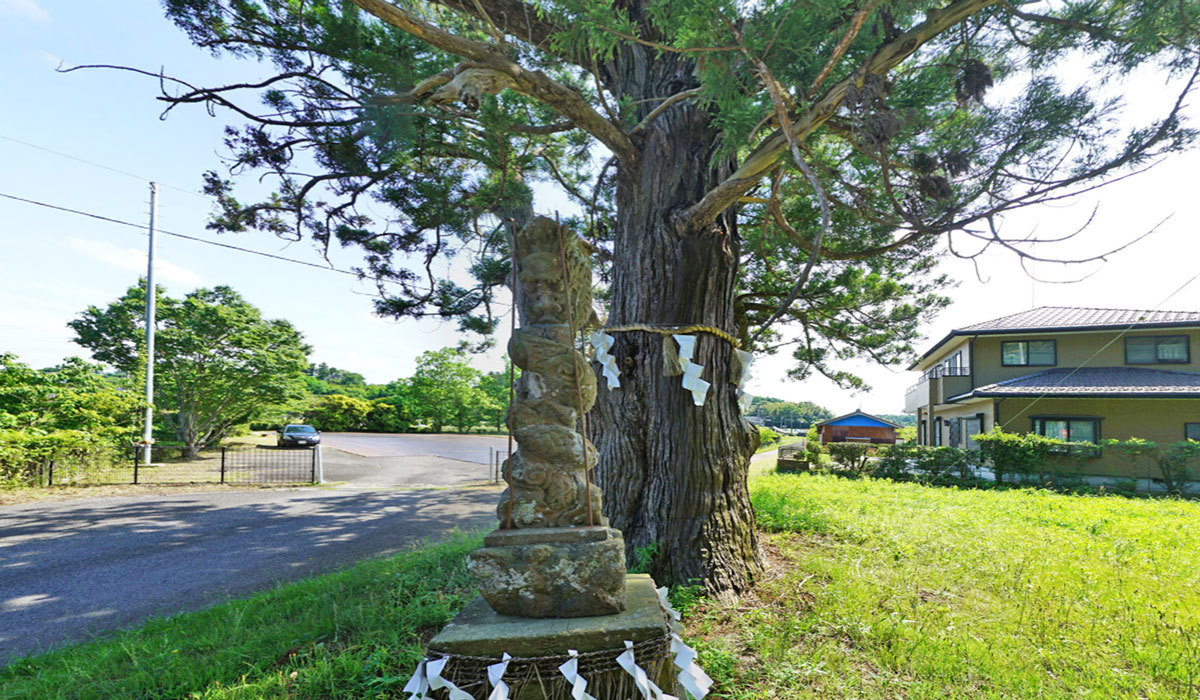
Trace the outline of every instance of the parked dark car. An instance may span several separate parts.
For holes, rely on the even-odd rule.
[[[284,426],[279,432],[277,440],[277,446],[281,447],[298,446],[312,446],[320,443],[320,434],[316,429],[309,425],[299,424],[290,424]]]

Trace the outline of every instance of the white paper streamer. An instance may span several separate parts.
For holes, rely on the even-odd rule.
[[[454,684],[446,679],[442,678],[441,673],[451,657],[446,656],[427,663],[425,667],[430,690],[447,689],[450,700],[474,700],[472,695],[460,689]]]
[[[610,391],[620,387],[619,372],[616,363],[616,358],[608,352],[616,341],[613,336],[599,332],[591,332],[590,340],[595,350],[595,359],[602,367],[602,373],[606,380]]]
[[[493,690],[488,696],[487,700],[508,700],[509,696],[509,686],[503,681],[503,677],[507,670],[511,657],[508,653],[504,653],[501,662],[488,666],[487,670],[489,683],[493,686]]]
[[[689,363],[685,369],[682,381],[682,386],[692,393],[693,401],[696,406],[704,406],[707,393],[710,387],[710,383],[700,378],[703,366],[693,363]]]
[[[698,406],[703,406],[710,384],[706,381],[699,378],[704,367],[691,361],[694,355],[696,336],[675,334],[673,336],[679,347],[679,353],[680,364],[683,370],[682,386],[692,393],[694,404]]]
[[[752,376],[751,368],[755,359],[753,354],[742,350],[734,350],[737,352],[742,364],[742,370],[738,385],[739,397],[739,406],[743,414],[750,412],[753,396],[746,393],[745,388],[748,381]]]
[[[567,651],[571,658],[559,667],[560,672],[572,686],[571,691],[572,700],[598,700],[594,697],[586,692],[587,680],[578,674],[578,652],[572,648]]]
[[[672,633],[671,651],[676,654],[673,664],[681,670],[677,677],[679,682],[691,696],[697,700],[702,700],[708,693],[714,681],[695,663],[697,653],[686,644],[682,640],[677,634]]]
[[[426,674],[426,668],[427,664],[426,660],[422,660],[419,664],[416,670],[403,689],[402,692],[409,695],[409,700],[427,700],[429,687]]]
[[[695,662],[697,653],[682,641],[678,633],[681,629],[679,622],[681,615],[669,602],[667,587],[660,587],[656,591],[660,604],[669,617],[668,623],[671,629],[671,653],[675,655],[674,665],[681,670],[677,677],[679,682],[690,695],[697,700],[702,700],[708,693],[714,681]]]
[[[672,334],[679,347],[679,354],[680,364],[685,370],[691,362],[691,359],[694,355],[694,350],[696,338],[690,335]]]
[[[644,669],[637,665],[633,649],[633,642],[625,640],[626,651],[617,657],[616,661],[627,674],[634,678],[635,687],[645,700],[679,700],[675,696],[665,693],[649,678],[647,673]]]
[[[673,608],[668,597],[668,588],[664,586],[656,589],[656,592],[660,605],[672,620],[671,626],[672,631],[678,631],[678,623],[681,619],[681,614]]]

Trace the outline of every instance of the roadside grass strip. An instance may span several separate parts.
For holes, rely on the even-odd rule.
[[[344,570],[307,579],[200,611],[154,619],[139,628],[118,632],[100,639],[14,662],[0,671],[0,698],[205,698],[395,698],[423,655],[425,643],[475,594],[474,579],[465,569],[465,555],[482,544],[480,535],[459,535],[440,544],[421,546],[389,558],[368,560]]]
[[[700,651],[700,663],[718,682],[716,698],[1200,698],[1200,504],[1181,500],[1061,495],[1032,489],[997,491],[959,490],[868,479],[852,480],[822,475],[776,475],[752,481],[752,494],[772,566],[752,595],[731,607],[703,601],[685,616],[691,643]]]

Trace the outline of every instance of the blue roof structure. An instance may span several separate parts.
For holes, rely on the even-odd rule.
[[[836,426],[871,427],[881,427],[900,428],[898,424],[864,413],[860,410],[855,412],[838,417],[816,423],[815,426],[823,426],[827,425]]]

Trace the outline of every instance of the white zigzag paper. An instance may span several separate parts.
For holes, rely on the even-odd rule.
[[[442,678],[441,673],[450,658],[448,656],[426,663],[426,671],[430,690],[447,689],[450,700],[474,700],[472,695],[460,689],[453,683],[446,679]]]
[[[620,387],[619,371],[616,362],[616,358],[608,352],[616,341],[613,336],[599,332],[592,332],[589,339],[595,350],[595,359],[602,367],[602,375],[606,378],[609,391]]]
[[[503,681],[503,677],[507,670],[511,657],[508,653],[504,653],[501,662],[488,666],[487,671],[489,683],[493,686],[493,690],[488,696],[487,700],[508,700],[509,696],[509,686]]]
[[[673,336],[679,347],[680,364],[684,370],[683,377],[681,383],[683,387],[692,393],[694,404],[698,406],[703,406],[710,384],[706,381],[699,378],[704,366],[694,363],[691,359],[694,355],[696,336],[675,334]]]
[[[560,672],[572,686],[571,691],[572,700],[598,700],[594,697],[586,692],[587,680],[578,674],[578,652],[572,648],[567,651],[571,658],[559,667]]]

